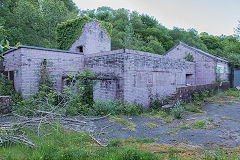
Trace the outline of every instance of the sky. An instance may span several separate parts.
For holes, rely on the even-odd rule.
[[[72,0],[75,2],[79,9],[83,10],[90,9],[96,9],[102,6],[107,6],[116,9],[123,8],[128,9],[131,11],[136,11],[141,14],[147,14],[157,19],[159,23],[172,30],[173,26],[186,29],[192,28],[196,29],[199,33],[206,32],[212,35],[230,35],[234,34],[234,28],[236,28],[240,19],[240,0]]]

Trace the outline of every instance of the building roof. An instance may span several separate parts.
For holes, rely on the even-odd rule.
[[[228,62],[227,63],[229,62],[221,57],[216,56],[201,50],[190,46],[182,42],[180,42],[177,44],[165,53],[163,54],[166,55],[169,53],[178,46],[181,45],[193,51],[201,54],[208,57],[218,61]]]
[[[13,48],[3,53],[3,55],[5,55],[13,51],[17,50],[21,48],[34,49],[40,50],[51,51],[60,52],[64,53],[79,54],[84,54],[79,52],[74,52],[63,50],[54,49],[46,48],[39,47],[29,46],[22,45],[20,46],[15,47],[17,48]]]

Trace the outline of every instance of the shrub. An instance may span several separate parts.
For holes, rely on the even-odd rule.
[[[96,115],[94,116],[103,115],[108,115],[106,114],[117,115],[121,114],[124,115],[128,115],[132,116],[141,114],[144,111],[143,106],[135,103],[129,103],[125,102],[124,104],[121,104],[120,101],[116,100],[115,101],[109,100],[101,101],[103,100],[96,100],[92,107],[89,110],[88,115]]]
[[[196,102],[200,101],[200,98],[198,97],[200,97],[198,92],[194,92],[193,95],[193,101]]]
[[[183,117],[184,107],[179,103],[181,102],[177,102],[173,107],[170,112],[170,113],[173,117],[177,119],[181,119]]]
[[[11,96],[13,105],[15,105],[15,103],[17,103],[20,99],[21,101],[21,94],[18,92],[16,92],[13,86],[13,82],[9,80],[8,79],[6,76],[4,76],[0,78],[0,95],[3,96]]]
[[[124,108],[123,106],[124,110],[124,114],[127,115],[135,116],[140,114],[144,112],[144,109],[142,105],[135,103],[130,103],[130,104],[126,102],[123,104]]]
[[[199,99],[204,100],[206,98],[207,98],[209,92],[206,90],[205,90],[201,92],[201,98]]]
[[[155,100],[151,99],[150,102],[150,109],[156,110],[160,110],[162,106],[168,103],[169,101],[168,97],[162,99],[161,100],[157,99]]]
[[[64,79],[69,82],[70,82],[69,85],[65,86],[64,89],[64,94],[65,100],[67,104],[65,107],[66,113],[68,115],[74,115],[78,114],[87,115],[89,110],[92,108],[94,102],[93,101],[93,90],[95,83],[92,79],[93,79],[94,75],[94,73],[90,72],[87,68],[83,70],[84,71],[76,74],[70,74],[69,73],[68,78]]]
[[[104,101],[100,100],[96,100],[93,105],[91,109],[89,110],[88,114],[91,115],[97,116],[100,115],[105,115],[110,114],[114,115],[117,114],[122,113],[124,108],[123,107],[120,103],[119,101],[106,100]]]
[[[225,97],[226,96],[239,97],[240,97],[240,91],[239,91],[235,88],[230,88],[224,92]]]

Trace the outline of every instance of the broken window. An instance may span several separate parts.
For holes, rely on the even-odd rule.
[[[83,53],[83,46],[78,46],[77,48],[78,52]]]

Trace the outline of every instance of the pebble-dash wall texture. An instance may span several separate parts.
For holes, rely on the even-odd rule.
[[[124,101],[140,103],[144,105],[149,105],[151,99],[162,98],[176,93],[177,88],[185,86],[188,84],[194,85],[205,84],[209,84],[218,79],[224,79],[228,80],[228,66],[226,61],[218,57],[213,56],[207,53],[182,43],[180,43],[174,47],[164,55],[160,55],[127,49],[123,49],[110,51],[111,43],[109,37],[101,28],[97,22],[90,22],[85,25],[79,38],[71,47],[70,51],[66,51],[26,46],[21,46],[4,53],[5,70],[14,74],[14,85],[17,91],[21,91],[23,96],[27,96],[38,91],[38,87],[42,62],[46,58],[48,71],[54,84],[54,89],[61,91],[65,83],[62,78],[71,72],[75,73],[80,70],[86,67],[95,72],[96,76],[101,76],[100,80],[95,78],[96,84],[93,95],[95,99],[118,99],[123,102]],[[188,62],[183,59],[187,54],[191,54],[194,58],[194,62]],[[79,53],[80,46],[83,53]],[[215,71],[219,69],[219,74]]]

